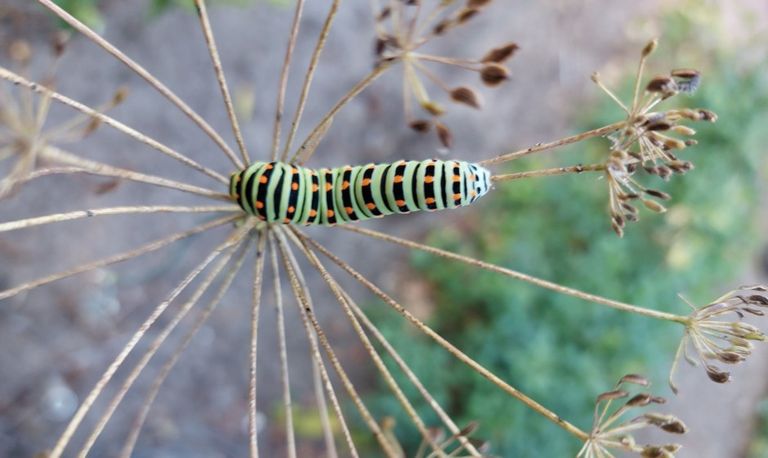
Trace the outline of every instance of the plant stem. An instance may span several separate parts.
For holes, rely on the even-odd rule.
[[[645,308],[617,301],[564,286],[519,272],[479,260],[397,237],[375,231],[354,226],[340,226],[341,228],[377,239],[400,245],[408,248],[420,250],[437,256],[462,262],[469,265],[517,279],[562,294],[567,295],[627,312],[654,318],[685,324],[689,321],[687,317]]]
[[[581,141],[589,138],[607,135],[620,129],[625,123],[625,121],[620,121],[615,123],[596,129],[581,133],[555,141],[547,143],[541,143],[528,148],[504,154],[478,162],[481,165],[486,166],[498,164],[515,160],[528,155],[556,148]]]
[[[605,164],[600,164],[580,165],[553,168],[530,171],[498,175],[491,176],[491,180],[494,182],[498,182],[511,181],[521,179],[539,177],[564,175],[574,173],[601,171],[605,170]]]
[[[381,63],[344,95],[328,113],[322,119],[308,136],[301,146],[291,158],[289,162],[303,164],[309,159],[314,152],[314,148],[310,151],[306,151],[308,143],[316,138],[317,134],[326,127],[330,121],[344,106],[358,95],[373,82],[391,66],[389,63]]]

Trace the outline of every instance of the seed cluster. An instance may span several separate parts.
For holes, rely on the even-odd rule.
[[[59,145],[81,141],[95,132],[102,123],[99,119],[82,115],[76,116],[50,128],[44,128],[52,100],[47,96],[35,97],[30,89],[22,88],[14,92],[6,92],[0,86],[0,171],[4,172],[0,178],[0,200],[12,194],[19,184],[29,179],[34,171],[39,169],[41,163],[46,162],[45,152],[46,146],[55,143]],[[51,42],[52,62],[40,84],[51,89],[54,85],[54,76],[59,60],[65,51],[69,35],[57,32]],[[7,49],[9,57],[19,68],[21,74],[29,74],[29,65],[33,56],[30,45],[22,40],[14,40]],[[123,88],[115,92],[111,101],[98,108],[102,112],[112,109],[123,101],[127,94]]]
[[[727,293],[709,304],[699,308],[693,307],[693,311],[688,320],[684,336],[679,347],[670,378],[670,385],[675,393],[677,389],[673,379],[675,368],[681,357],[694,366],[703,366],[708,377],[716,383],[725,383],[731,380],[731,374],[715,364],[735,365],[744,361],[752,354],[753,342],[761,342],[766,340],[766,335],[754,325],[742,321],[746,315],[761,317],[765,315],[765,310],[768,306],[768,287],[761,285],[745,286]],[[695,354],[689,353],[692,348]],[[734,318],[737,320],[727,321]]]
[[[684,423],[675,416],[650,412],[643,413],[629,419],[623,419],[627,413],[652,405],[658,405],[666,403],[665,399],[646,392],[631,394],[632,386],[648,387],[650,383],[646,378],[635,374],[629,374],[620,379],[613,390],[600,394],[596,399],[593,425],[588,439],[576,458],[612,457],[611,449],[635,452],[646,458],[663,458],[672,457],[681,447],[677,444],[649,445],[638,445],[632,434],[636,431],[654,426],[670,434],[684,434],[687,429]],[[621,405],[610,410],[615,401],[622,401]]]
[[[475,88],[465,85],[454,87],[445,82],[430,68],[429,64],[439,64],[476,72],[484,86],[497,87],[509,79],[510,73],[504,64],[519,50],[516,43],[507,43],[490,50],[479,59],[462,59],[433,55],[421,50],[427,43],[468,22],[482,13],[491,2],[490,0],[436,1],[428,13],[422,0],[394,0],[390,5],[375,11],[377,36],[374,49],[378,65],[402,62],[403,74],[403,97],[406,122],[415,132],[428,133],[433,129],[442,145],[449,149],[453,143],[453,133],[440,119],[448,110],[430,96],[424,78],[444,93],[450,101],[476,109],[481,109],[483,104],[481,96]],[[412,106],[414,100],[421,109],[421,114],[414,114]]]
[[[640,83],[647,58],[654,52],[657,43],[654,39],[642,50],[635,86],[635,91],[631,106],[624,105],[601,81],[599,74],[595,73],[592,78],[625,112],[627,116],[623,126],[610,136],[611,151],[605,165],[605,175],[609,188],[611,226],[618,235],[622,236],[627,222],[638,221],[637,201],[655,213],[663,213],[667,208],[658,201],[669,200],[671,196],[661,191],[645,187],[634,176],[640,172],[657,176],[666,181],[675,175],[681,175],[693,169],[693,163],[678,157],[679,152],[697,143],[693,138],[697,131],[680,123],[688,121],[716,122],[717,116],[712,111],[701,109],[672,109],[664,111],[653,111],[658,104],[679,94],[692,94],[701,83],[701,74],[696,70],[688,69],[672,70],[669,74],[653,77],[640,92]]]

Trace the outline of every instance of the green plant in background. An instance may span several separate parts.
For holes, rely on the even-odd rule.
[[[739,274],[754,252],[756,229],[751,212],[758,200],[759,166],[767,139],[764,126],[768,124],[768,87],[766,67],[743,70],[733,64],[734,54],[719,49],[704,70],[706,83],[688,105],[710,107],[720,115],[717,127],[703,126],[697,136],[701,144],[680,156],[697,164],[696,173],[664,186],[674,197],[674,204],[665,219],[642,214],[640,226],[619,240],[603,219],[594,218],[607,206],[604,185],[576,176],[527,180],[496,190],[503,195],[485,202],[466,223],[433,232],[430,244],[607,297],[683,314],[687,307],[674,293],[693,295],[694,303],[709,297]],[[435,329],[495,373],[539,399],[567,419],[587,410],[608,381],[630,371],[641,371],[658,383],[666,378],[680,334],[678,329],[553,293],[425,254],[413,256],[414,268],[429,281],[435,308],[429,321]],[[437,388],[437,396],[460,420],[480,422],[482,437],[494,444],[494,453],[503,456],[567,456],[573,454],[574,444],[570,438],[556,433],[556,426],[537,421],[526,408],[510,399],[501,400],[489,392],[487,382],[476,377],[425,341],[418,339],[398,321],[390,320],[384,326],[390,340],[410,342],[403,349],[406,359],[422,362],[416,370],[427,386]],[[592,117],[580,121],[590,127],[605,125],[616,116],[616,106],[606,104]],[[582,146],[596,160],[605,155],[606,140],[594,140]],[[672,15],[667,30],[691,30],[681,15]],[[396,415],[394,401],[380,397],[378,404],[382,415]],[[524,164],[523,169],[539,169],[552,164],[539,157]],[[408,445],[415,448],[420,439],[412,434]],[[557,152],[559,160],[570,152]],[[382,324],[389,316],[379,316]]]
[[[84,23],[95,29],[100,30],[104,27],[103,19],[99,10],[99,5],[104,2],[100,0],[57,0],[56,3],[76,17]],[[61,26],[64,27],[64,23],[60,22]]]

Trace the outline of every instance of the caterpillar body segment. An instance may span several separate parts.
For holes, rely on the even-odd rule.
[[[432,211],[469,205],[490,190],[490,172],[479,165],[461,161],[426,160],[422,161],[402,161],[392,163],[372,164],[315,170],[282,162],[256,162],[230,176],[230,195],[245,212],[270,223],[309,225],[332,225],[381,217],[395,213],[408,213],[421,210]]]

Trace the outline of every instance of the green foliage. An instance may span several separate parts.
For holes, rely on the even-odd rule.
[[[607,213],[607,185],[596,176],[581,175],[520,181],[502,185],[482,201],[461,228],[447,228],[432,234],[428,243],[586,291],[651,308],[685,314],[686,306],[675,296],[678,291],[700,305],[721,294],[749,260],[756,238],[753,212],[757,201],[758,169],[762,167],[768,117],[768,87],[765,69],[742,70],[733,62],[732,55],[714,52],[705,69],[705,84],[686,106],[711,108],[721,116],[716,125],[697,125],[699,145],[681,153],[697,165],[695,171],[664,184],[658,177],[643,177],[644,184],[671,192],[670,211],[664,216],[641,210],[641,222],[627,226],[625,239],[619,239],[610,229]],[[594,396],[608,389],[623,374],[636,371],[651,377],[659,394],[669,394],[665,379],[682,329],[675,325],[624,313],[549,292],[461,264],[422,254],[413,256],[414,267],[432,284],[436,309],[429,322],[442,335],[505,380],[580,427],[589,429]],[[454,418],[480,421],[479,437],[492,441],[494,454],[502,456],[573,456],[580,445],[560,429],[516,402],[448,356],[433,343],[418,336],[395,316],[376,316],[391,339]],[[533,159],[515,169],[526,170],[579,161],[598,162],[608,153],[606,140],[597,140],[555,153],[551,160]],[[415,430],[383,386],[375,404],[377,414],[397,417],[399,434],[411,448],[420,442]],[[622,115],[615,106],[606,103],[596,116],[582,122],[585,129],[608,124]],[[674,62],[674,58],[656,57],[653,62]],[[426,414],[427,423],[438,424],[437,419]],[[410,390],[411,400],[419,394]]]
[[[103,19],[98,8],[99,0],[55,0],[56,3],[72,15],[87,25],[94,29],[99,30],[103,28]],[[61,22],[63,28],[64,24],[65,23]]]

